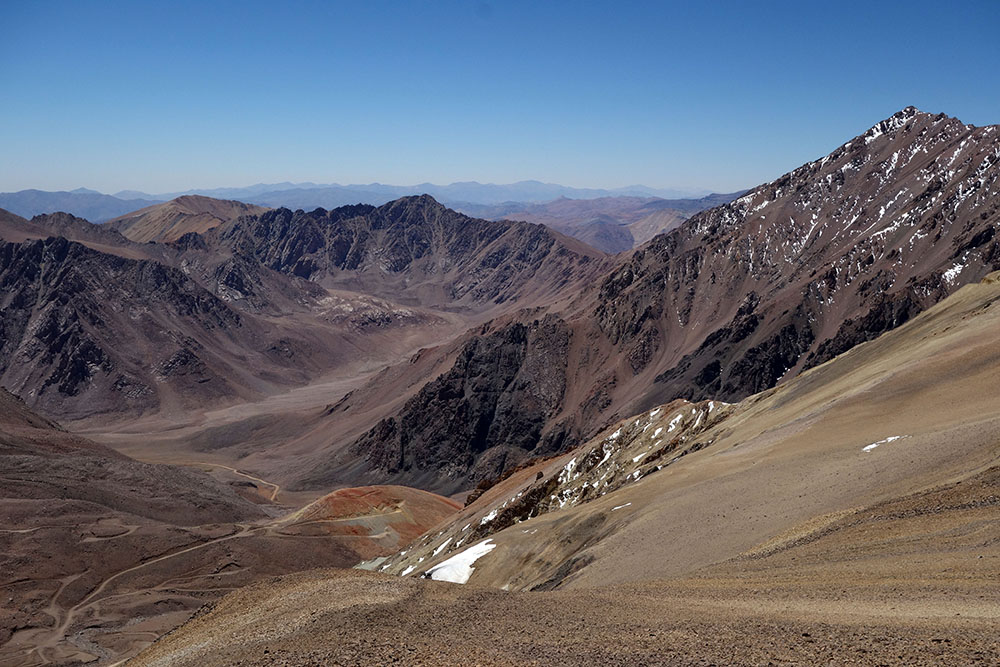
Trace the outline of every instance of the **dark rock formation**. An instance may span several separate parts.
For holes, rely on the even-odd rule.
[[[472,480],[497,475],[532,455],[552,453],[561,443],[561,436],[549,427],[549,420],[560,410],[566,387],[566,363],[570,334],[566,324],[552,315],[540,321],[516,324],[475,337],[463,347],[452,369],[424,386],[397,416],[383,420],[353,444],[353,450],[364,456],[373,469],[392,475],[429,472],[440,479],[436,488],[466,489]]]
[[[580,270],[602,254],[578,243],[569,248],[565,239],[541,225],[474,219],[450,210],[426,195],[396,200],[378,208],[366,205],[347,206],[328,211],[319,208],[311,212],[278,209],[219,228],[218,242],[239,255],[254,258],[273,270],[327,284],[354,286],[364,283],[364,291],[398,299],[409,297],[425,306],[462,302],[470,305],[508,302],[540,287],[551,293],[578,276]]]

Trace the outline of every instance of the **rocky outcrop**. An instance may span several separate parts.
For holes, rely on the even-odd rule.
[[[470,487],[472,480],[497,475],[532,455],[549,454],[561,449],[565,434],[549,422],[561,409],[566,387],[566,361],[571,333],[565,323],[552,315],[540,321],[515,324],[477,336],[464,345],[451,369],[422,388],[396,416],[383,420],[351,446],[377,473],[391,476],[422,477],[429,486],[447,493]]]

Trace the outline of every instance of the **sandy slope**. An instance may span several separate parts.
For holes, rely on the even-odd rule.
[[[185,234],[192,232],[202,234],[226,222],[237,219],[240,215],[257,215],[267,210],[266,208],[236,201],[222,200],[196,195],[185,195],[169,201],[144,208],[116,218],[105,223],[130,240],[142,243],[153,241],[160,242],[168,242],[175,241]]]

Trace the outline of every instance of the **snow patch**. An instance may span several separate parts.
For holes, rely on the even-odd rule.
[[[683,418],[683,415],[678,415],[669,423],[667,431],[669,433],[673,431],[677,426]]]
[[[452,538],[448,538],[448,539],[435,549],[431,557],[435,557],[445,549],[446,549],[452,540]]]
[[[862,452],[869,452],[873,450],[882,444],[886,444],[910,436],[890,436],[884,439],[870,444],[862,448]]]
[[[947,282],[952,284],[965,267],[963,263],[955,263],[950,269],[946,270],[943,274],[943,279]]]
[[[494,550],[497,545],[492,543],[491,538],[472,546],[431,568],[425,574],[433,580],[464,584],[469,580],[474,570],[473,565],[478,559]]]

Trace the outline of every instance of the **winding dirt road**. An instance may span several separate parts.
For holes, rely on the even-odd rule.
[[[231,471],[235,474],[272,488],[272,492],[269,498],[270,501],[277,502],[278,495],[280,490],[280,485],[249,474],[232,467],[215,463],[196,461],[184,465],[193,466],[208,466],[220,468]]]
[[[36,647],[26,653],[26,657],[37,656],[43,664],[49,664],[54,660],[46,656],[46,649],[53,648],[65,639],[67,632],[80,612],[90,607],[100,600],[98,596],[113,582],[130,573],[150,566],[221,542],[240,538],[268,528],[269,524],[254,526],[243,524],[236,524],[237,532],[210,540],[156,557],[115,573],[106,578],[79,602],[73,606],[61,612],[58,608],[58,597],[69,583],[82,575],[76,575],[66,581],[53,598],[47,612],[52,615],[57,625],[38,640]]]

